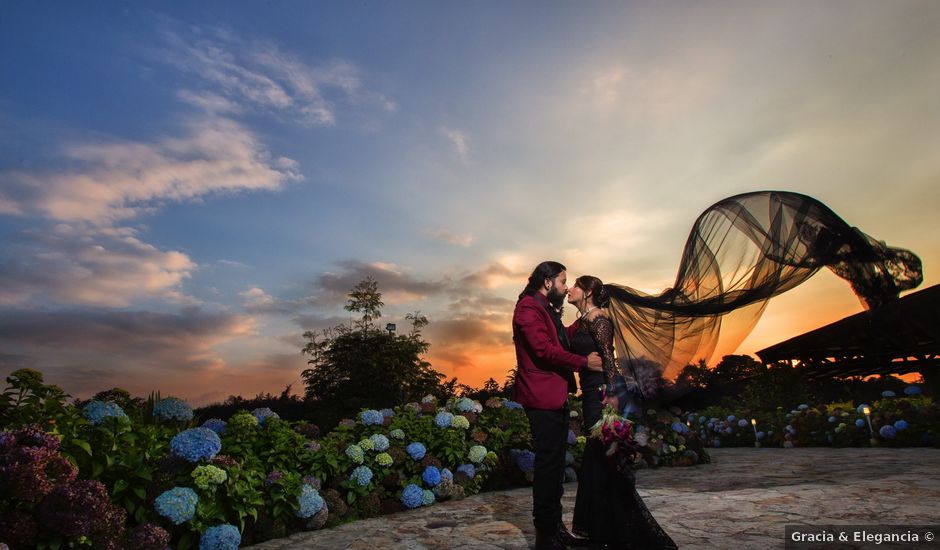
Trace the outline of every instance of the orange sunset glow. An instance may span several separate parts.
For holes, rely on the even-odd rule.
[[[156,390],[204,405],[236,395],[303,391],[304,335],[355,320],[344,308],[349,289],[368,276],[377,281],[385,303],[380,321],[407,330],[406,314],[420,310],[431,323],[423,330],[434,369],[476,388],[491,377],[501,384],[515,364],[510,320],[517,297],[534,265],[549,258],[567,264],[569,281],[585,273],[655,295],[673,284],[688,233],[700,212],[725,197],[756,190],[786,190],[810,195],[870,236],[918,254],[925,268],[922,288],[940,283],[938,109],[940,93],[940,7],[933,2],[859,2],[846,3],[645,3],[533,5],[492,3],[357,6],[315,4],[278,9],[246,3],[225,11],[198,5],[98,10],[82,5],[9,7],[0,26],[0,280],[0,375],[31,367],[77,398],[119,385],[137,396]],[[717,349],[709,364],[732,352],[748,354],[863,310],[847,283],[825,269],[804,284],[770,301],[761,319],[742,343]],[[565,323],[575,320],[575,308],[565,307]]]

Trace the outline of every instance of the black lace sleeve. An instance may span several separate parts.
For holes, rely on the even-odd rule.
[[[614,393],[619,388],[623,387],[624,382],[618,371],[614,357],[613,350],[613,324],[609,318],[602,316],[598,316],[589,324],[590,332],[599,351],[602,361],[602,365],[606,380],[608,393]]]

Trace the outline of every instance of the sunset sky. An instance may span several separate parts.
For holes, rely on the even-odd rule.
[[[690,226],[701,211],[724,197],[758,189],[792,190],[817,197],[847,221],[888,244],[911,249],[924,260],[925,287],[937,283],[940,258],[940,2],[854,0],[819,2],[57,2],[6,2],[0,10],[0,375],[29,366],[77,397],[119,385],[140,396],[156,390],[202,405],[234,395],[301,388],[303,332],[348,322],[344,294],[367,274],[377,278],[386,303],[382,321],[404,325],[404,314],[419,309],[432,321],[425,331],[433,367],[475,387],[491,376],[501,382],[514,363],[510,321],[515,298],[536,262],[552,258],[568,265],[570,278],[585,273],[653,293],[671,285]],[[847,284],[827,271],[772,303],[738,353],[752,352],[863,309]]]

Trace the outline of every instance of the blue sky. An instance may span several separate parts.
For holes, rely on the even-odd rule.
[[[787,189],[815,196],[864,232],[920,254],[929,286],[940,254],[937,239],[940,109],[940,10],[934,2],[716,2],[309,3],[305,2],[9,3],[0,24],[0,375],[28,365],[80,397],[118,384],[140,395],[156,388],[202,404],[231,394],[278,390],[300,378],[302,332],[349,320],[342,307],[345,292],[366,274],[379,279],[389,322],[417,309],[429,316],[430,361],[442,371],[476,386],[491,375],[500,380],[513,365],[509,320],[515,296],[535,262],[551,257],[567,264],[572,275],[587,273],[654,293],[670,285],[690,226],[700,211],[725,196],[760,189]],[[754,332],[737,350],[748,353],[861,309],[843,281],[824,273],[772,303]]]

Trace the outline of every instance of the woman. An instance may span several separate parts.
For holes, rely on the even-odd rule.
[[[595,438],[589,438],[584,451],[573,520],[573,533],[588,538],[591,542],[605,544],[612,548],[659,549],[677,548],[675,544],[654,519],[636,491],[632,471],[618,472],[605,455],[603,444]],[[638,387],[632,375],[626,379],[617,369],[613,353],[614,327],[607,310],[609,297],[601,279],[586,275],[578,278],[568,294],[568,301],[580,311],[580,317],[568,330],[572,352],[585,356],[593,352],[598,352],[603,360],[603,372],[584,371],[579,374],[583,401],[583,421],[586,432],[600,419],[603,408],[607,403],[619,411],[620,403],[619,394],[625,399]]]

